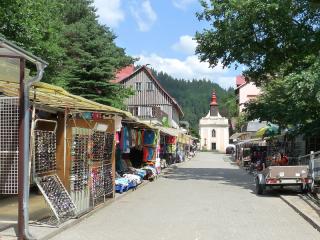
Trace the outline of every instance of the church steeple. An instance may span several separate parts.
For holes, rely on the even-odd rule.
[[[213,90],[211,99],[210,108],[210,116],[218,116],[218,107],[217,98],[215,92],[215,90]]]

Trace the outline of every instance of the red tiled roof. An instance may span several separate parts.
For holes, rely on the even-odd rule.
[[[117,83],[121,81],[125,78],[131,75],[135,70],[134,65],[131,65],[127,66],[119,70],[116,74],[116,78],[113,80],[110,81],[113,83]]]
[[[245,77],[241,75],[238,75],[236,78],[236,86],[238,87],[244,84],[245,83],[246,83]]]

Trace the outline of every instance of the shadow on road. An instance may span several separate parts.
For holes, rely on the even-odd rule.
[[[250,190],[250,194],[256,194],[255,189],[254,176],[246,172],[242,169],[236,168],[237,169],[223,168],[183,168],[177,167],[174,169],[169,169],[164,176],[164,177],[168,179],[179,180],[195,180],[218,181],[219,184],[236,186],[246,189]],[[297,194],[297,188],[285,188],[283,189],[277,188],[273,189],[267,189],[264,195],[257,195],[260,197],[279,197],[279,195],[288,195]]]

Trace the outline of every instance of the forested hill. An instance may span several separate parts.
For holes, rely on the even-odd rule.
[[[207,80],[197,80],[189,81],[182,79],[178,79],[174,78],[167,74],[163,72],[157,72],[153,70],[155,76],[172,97],[174,97],[182,108],[185,115],[183,120],[188,121],[190,124],[193,132],[197,134],[198,132],[198,127],[199,119],[204,116],[209,112],[209,104],[211,99],[212,91],[215,90],[217,96],[217,100],[219,105],[220,115],[230,118],[236,115],[237,110],[236,106],[234,90],[233,88],[226,90],[222,88],[217,84]]]

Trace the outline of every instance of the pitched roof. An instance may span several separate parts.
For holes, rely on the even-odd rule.
[[[33,63],[38,63],[42,64],[46,66],[49,64],[40,58],[38,57],[37,57],[31,53],[19,47],[11,42],[0,36],[0,55],[10,57],[22,57]]]
[[[135,70],[133,63],[132,65],[127,66],[119,70],[116,74],[116,78],[113,80],[110,81],[113,83],[118,83],[120,82],[125,78],[131,75]]]
[[[241,75],[237,75],[239,76],[236,76],[236,86],[238,87],[246,83],[245,77]]]
[[[156,84],[171,100],[173,104],[178,110],[181,116],[184,116],[182,109],[175,99],[163,88],[159,82],[154,76],[149,68],[148,68],[144,65],[143,65],[131,74],[124,78],[118,81],[117,83],[122,83],[126,81],[133,76],[142,71],[146,71],[145,72]]]

